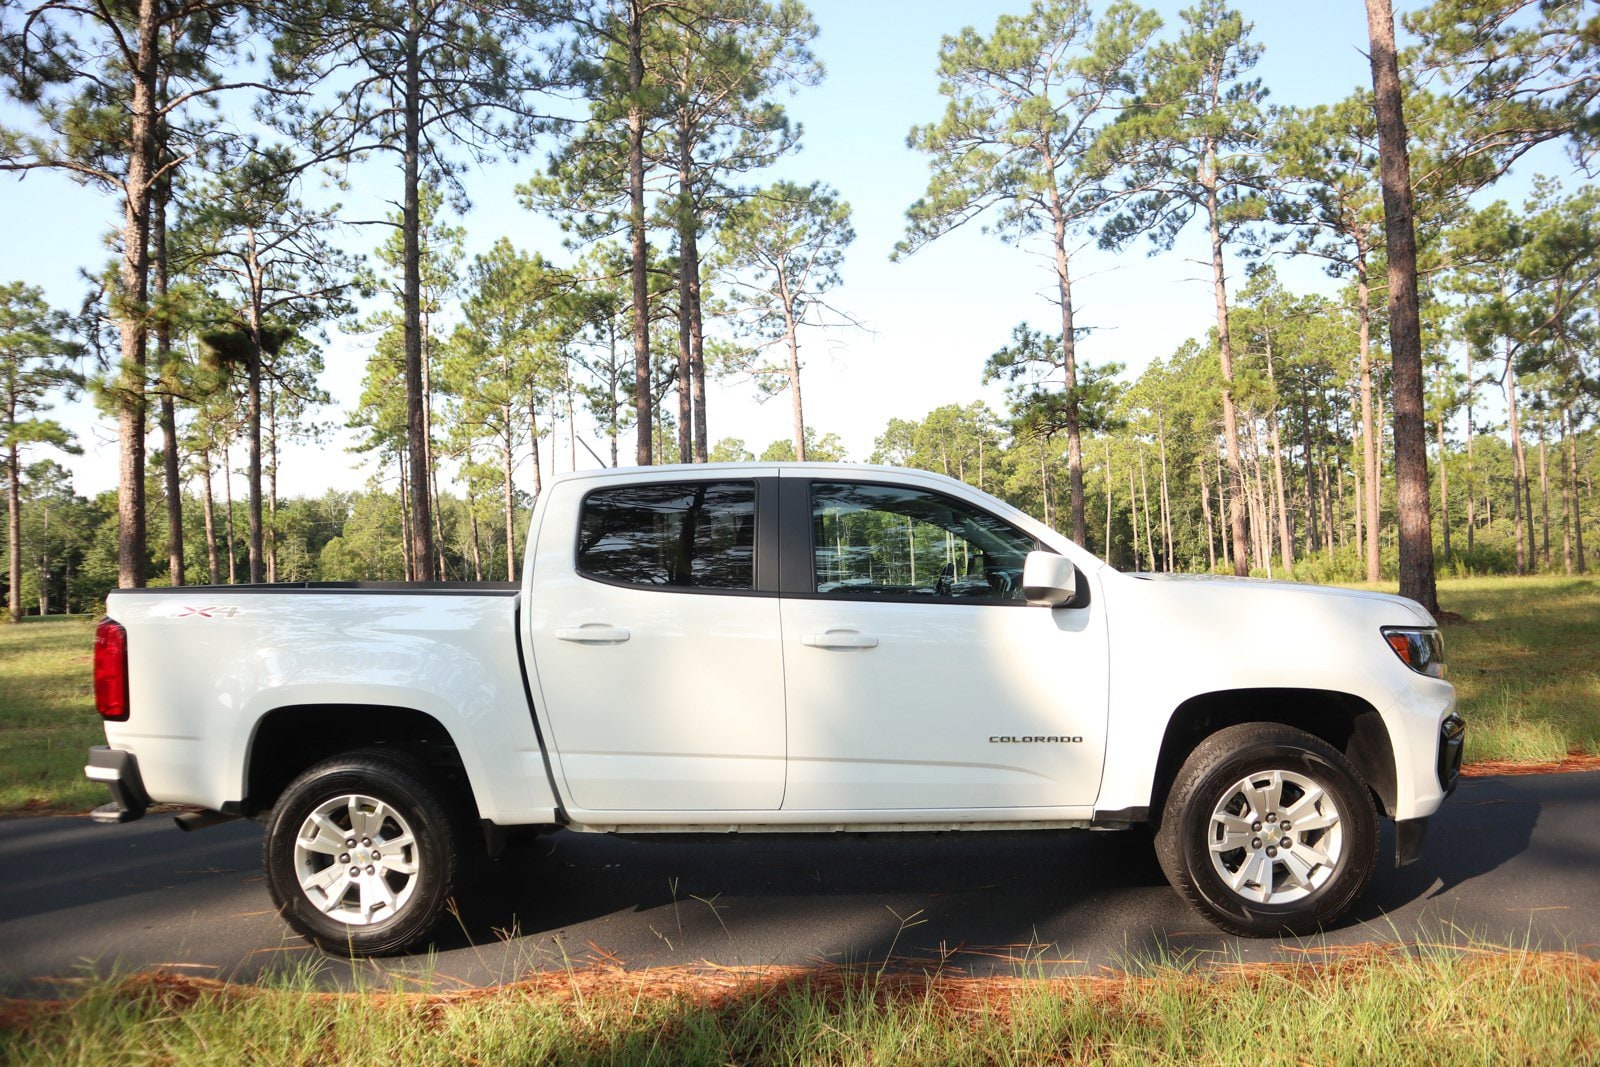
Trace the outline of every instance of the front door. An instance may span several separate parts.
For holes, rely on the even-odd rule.
[[[805,527],[784,516],[785,543],[808,530],[806,590],[794,590],[801,571],[787,563],[782,615],[788,703],[789,773],[783,809],[812,811],[1052,808],[1092,804],[1100,785],[1107,712],[1107,649],[1104,617],[1095,602],[1055,609],[1025,603],[1020,582],[1024,557],[1038,546],[1035,539],[973,503],[934,491],[867,482],[817,480],[800,493],[785,486],[785,509],[806,508]]]

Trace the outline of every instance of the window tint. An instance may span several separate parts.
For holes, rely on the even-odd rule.
[[[585,497],[580,525],[576,567],[589,576],[632,585],[730,589],[753,589],[754,581],[755,486],[753,482],[699,483],[679,482],[596,490]]]
[[[955,600],[1024,601],[1021,579],[1025,556],[1038,546],[1034,539],[985,511],[940,494],[883,485],[814,483],[811,492],[815,592],[843,596],[903,596]]]

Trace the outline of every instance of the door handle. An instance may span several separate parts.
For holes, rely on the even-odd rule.
[[[851,630],[830,630],[824,633],[803,635],[801,641],[804,646],[828,649],[870,649],[878,646],[879,641],[876,637]]]
[[[563,627],[555,629],[555,635],[558,640],[589,644],[617,644],[625,642],[630,638],[630,632],[626,628],[594,623],[590,623],[575,627]]]

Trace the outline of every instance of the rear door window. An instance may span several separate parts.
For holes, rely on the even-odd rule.
[[[583,501],[575,566],[585,576],[612,583],[653,588],[753,590],[756,494],[754,481],[726,482],[673,482],[593,490]]]

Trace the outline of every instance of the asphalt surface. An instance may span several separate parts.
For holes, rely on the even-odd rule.
[[[275,916],[260,870],[261,829],[242,820],[187,835],[158,815],[124,826],[99,826],[80,816],[0,820],[0,995],[49,996],[64,989],[58,979],[160,968],[237,982],[308,970],[325,986],[458,988],[512,981],[529,971],[604,962],[623,966],[873,964],[890,958],[975,973],[1046,974],[1137,968],[1157,960],[1272,960],[1326,945],[1403,941],[1516,945],[1600,953],[1600,771],[1573,774],[1467,779],[1433,822],[1419,862],[1395,870],[1387,826],[1373,885],[1340,925],[1314,940],[1244,940],[1218,933],[1167,887],[1145,836],[1136,832],[1051,834],[624,840],[569,833],[537,838],[498,863],[490,896],[475,916],[449,923],[431,952],[355,964],[310,948]]]

